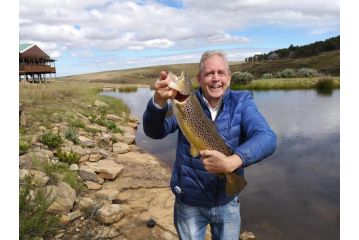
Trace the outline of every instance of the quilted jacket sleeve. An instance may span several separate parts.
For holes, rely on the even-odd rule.
[[[234,148],[234,153],[238,154],[242,158],[243,162],[242,168],[248,166],[261,160],[270,155],[275,151],[276,145],[276,136],[261,113],[259,112],[257,107],[250,93],[246,91],[246,94],[243,100],[241,114],[241,131],[245,139],[243,143],[235,149]]]
[[[170,133],[171,133],[175,132],[178,127],[177,122],[174,116],[166,117],[166,114],[170,107],[168,104],[162,109],[157,108],[153,103],[153,99],[151,98],[148,103],[145,111],[143,115],[143,125],[144,133],[149,137],[155,139],[160,139],[165,137]]]

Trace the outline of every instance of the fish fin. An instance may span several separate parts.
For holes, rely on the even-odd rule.
[[[190,153],[192,156],[193,157],[198,157],[199,156],[199,152],[196,148],[191,145],[190,148]]]
[[[235,173],[229,173],[224,175],[226,175],[226,193],[228,196],[232,196],[239,193],[244,189],[247,184],[247,182],[244,178],[243,176],[234,174]]]

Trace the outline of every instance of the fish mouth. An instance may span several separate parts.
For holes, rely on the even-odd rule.
[[[177,92],[177,93],[174,99],[179,102],[183,102],[186,101],[189,96],[190,95],[185,95],[181,93],[178,91]]]

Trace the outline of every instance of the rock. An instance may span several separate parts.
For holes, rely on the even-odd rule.
[[[64,182],[60,182],[57,186],[52,185],[45,188],[50,200],[54,200],[54,201],[49,207],[47,210],[48,212],[57,213],[69,213],[72,208],[76,198],[76,190],[72,189],[70,185]]]
[[[33,183],[35,187],[45,187],[49,180],[49,177],[44,173],[40,171],[36,170],[20,169],[19,174],[20,181],[23,181],[26,176],[31,176],[32,178],[32,185]]]
[[[61,224],[67,224],[72,221],[80,217],[81,217],[81,212],[80,210],[76,210],[76,211],[71,212],[66,215],[62,215],[60,221]]]
[[[79,170],[79,175],[80,175],[82,179],[96,182],[97,183],[102,183],[105,181],[97,175],[92,168],[89,167],[85,165],[83,166],[81,166]]]
[[[98,228],[98,234],[93,238],[96,239],[112,239],[120,235],[120,233],[115,229],[111,227],[105,226],[101,226],[99,227]],[[123,240],[122,236],[120,239]]]
[[[123,122],[124,120],[123,118],[115,114],[107,114],[106,117],[106,119],[117,122]]]
[[[76,164],[71,164],[69,168],[71,171],[78,171],[79,170],[79,166]]]
[[[87,189],[94,190],[98,190],[102,188],[102,185],[92,181],[87,181],[83,183],[89,188]]]
[[[127,125],[128,126],[132,128],[137,129],[138,123],[128,122]]]
[[[105,204],[105,205],[101,207],[97,213],[96,220],[97,220],[102,223],[107,224],[111,224],[120,220],[124,215],[123,207],[121,205],[117,204]]]
[[[94,104],[95,106],[100,107],[106,107],[109,105],[99,100],[96,100]]]
[[[244,231],[240,236],[240,239],[243,240],[255,240],[255,235],[251,232]]]
[[[118,143],[113,144],[113,152],[118,154],[125,153],[129,152],[129,148],[128,144],[120,142],[116,142]]]
[[[96,124],[90,124],[86,126],[86,128],[94,131],[102,132],[106,132],[107,130],[107,128]]]
[[[106,160],[101,160],[97,162],[91,163],[92,162],[87,162],[84,164],[91,168],[94,172],[98,173],[98,174],[101,178],[108,179],[115,179],[123,169],[124,168],[123,165],[118,164],[114,161],[110,159],[104,159]]]
[[[135,135],[130,133],[124,132],[126,133],[120,134],[114,134],[114,137],[120,142],[125,143],[129,145],[134,143],[135,141]]]
[[[91,153],[89,156],[89,157],[88,161],[92,162],[96,162],[100,160],[102,157],[102,155],[98,153]]]
[[[101,147],[106,147],[111,145],[112,143],[112,135],[110,134],[105,133],[100,137],[98,137],[100,138],[96,140],[98,146]]]
[[[87,149],[85,149],[82,147],[78,145],[71,145],[73,146],[68,146],[62,147],[62,151],[68,152],[72,152],[71,151],[79,155],[79,156],[83,156],[89,153],[91,151]]]
[[[53,153],[51,151],[45,150],[38,150],[40,151],[30,152],[20,156],[19,161],[20,168],[32,169],[33,167],[33,162],[39,162],[40,164],[49,162],[51,157],[53,157]]]
[[[88,138],[83,136],[79,136],[80,144],[87,147],[93,147],[95,146],[95,142],[92,140]]]
[[[81,217],[81,211],[79,210],[75,210],[77,211],[71,212],[67,215],[69,219],[69,221],[72,221],[80,217]]]
[[[101,190],[97,192],[96,191],[96,196],[102,199],[108,200],[111,201],[117,198],[119,193],[120,192],[113,189],[103,189],[105,190]]]
[[[85,162],[89,160],[89,155],[88,154],[83,156],[79,159],[79,161],[80,163]]]
[[[81,209],[89,209],[93,208],[96,204],[94,200],[89,197],[84,197],[79,201],[79,205]]]
[[[129,122],[137,123],[139,121],[137,117],[133,116],[129,116],[128,119]]]

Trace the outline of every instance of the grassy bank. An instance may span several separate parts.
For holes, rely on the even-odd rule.
[[[252,80],[250,84],[244,85],[231,85],[231,89],[237,89],[260,90],[268,90],[291,89],[316,89],[321,87],[317,83],[323,80],[321,79],[331,79],[332,83],[328,86],[324,86],[324,87],[336,89],[340,87],[340,77],[321,78],[317,77],[318,78],[286,78],[266,79],[262,79]]]
[[[28,84],[20,85],[19,91],[20,95],[20,102],[26,114],[26,124],[20,128],[20,132],[26,132],[29,136],[33,131],[37,131],[39,126],[50,127],[51,124],[62,122],[72,122],[76,121],[76,114],[79,113],[86,116],[93,114],[97,114],[92,107],[95,101],[98,100],[103,101],[109,105],[103,111],[111,112],[120,115],[129,113],[129,108],[119,100],[110,97],[102,96],[98,94],[101,91],[103,84],[85,82],[78,82],[68,81],[64,82],[58,81],[47,84],[36,84],[38,85]]]

